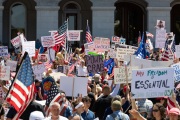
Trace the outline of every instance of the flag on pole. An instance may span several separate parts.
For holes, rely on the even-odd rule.
[[[147,34],[143,33],[141,41],[138,49],[135,53],[136,56],[141,59],[146,59],[146,51],[145,47],[146,35]]]
[[[87,21],[86,34],[86,41],[87,43],[92,42],[92,37],[88,23],[88,21]]]
[[[53,80],[50,90],[48,91],[46,103],[45,110],[46,116],[49,116],[50,111],[49,107],[52,103],[57,102],[61,104],[59,105],[61,105],[63,101],[63,97],[62,97],[56,84],[54,80]],[[62,108],[61,110],[60,108],[60,114],[61,112]]]
[[[6,101],[14,107],[17,112],[17,113],[13,119],[16,120],[18,119],[27,107],[32,100],[33,100],[34,94],[34,88],[35,84],[34,83],[33,70],[31,65],[31,61],[29,56],[27,52],[25,52],[21,63],[15,78],[13,82],[11,88],[10,86],[9,92],[6,98]]]
[[[53,34],[53,38],[55,41],[56,46],[58,44],[60,44],[61,46],[65,46],[64,45],[66,41],[67,33],[67,21],[65,21],[62,26],[58,29],[58,31]]]

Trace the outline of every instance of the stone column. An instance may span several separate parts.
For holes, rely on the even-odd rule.
[[[57,30],[58,28],[58,11],[60,8],[58,5],[58,4],[60,0],[35,0],[37,4],[37,6],[35,7],[37,11],[37,38],[40,39],[42,35],[43,36],[49,36],[50,34],[49,30]]]
[[[92,33],[93,37],[104,37],[111,38],[114,34],[114,10],[115,12],[114,2],[117,0],[91,0],[93,4],[92,9]]]

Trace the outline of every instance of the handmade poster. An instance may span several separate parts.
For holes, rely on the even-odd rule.
[[[166,39],[166,30],[164,29],[156,29],[156,35],[155,44],[155,48],[164,48]]]
[[[174,68],[174,78],[176,81],[180,81],[180,63],[175,64],[171,65],[172,68]]]
[[[120,44],[126,44],[126,39],[121,37],[120,40]]]
[[[120,37],[116,36],[112,36],[111,42],[112,41],[114,43],[119,43],[120,41]]]
[[[86,58],[86,64],[88,72],[89,73],[95,73],[103,71],[104,67],[104,63],[103,56],[101,55],[94,56],[90,55],[86,55],[85,60]]]
[[[8,47],[6,46],[0,46],[0,57],[8,56]]]
[[[116,58],[116,51],[114,49],[110,48],[109,47],[108,53],[108,57],[112,58]]]
[[[55,50],[54,50],[51,48],[50,48],[47,50],[48,52],[47,56],[48,55],[47,59],[48,57],[48,61],[54,61],[55,59]]]
[[[22,46],[23,50],[22,48],[23,53],[28,52],[28,53],[30,57],[35,56],[35,41],[25,41],[27,42],[23,42]]]
[[[180,45],[175,45],[176,51],[175,53],[177,58],[180,58]]]
[[[41,81],[42,79],[43,73],[45,70],[45,65],[43,64],[39,64],[37,65],[33,65],[32,68],[35,75],[35,79],[37,79]]]
[[[108,38],[103,38],[97,37],[95,38],[94,39],[94,48],[96,52],[102,52],[102,53],[106,51],[108,51],[106,50],[110,48],[110,39]]]
[[[0,80],[10,80],[10,67],[8,66],[0,66]]]
[[[82,94],[82,96],[86,96],[87,94],[87,88],[88,78],[82,77],[73,77],[61,76],[60,79],[60,84],[61,82],[60,86],[60,90],[63,90],[66,94],[66,96],[69,96],[78,97],[78,95]]]
[[[10,71],[16,71],[17,63],[17,61],[7,60],[6,62],[6,66],[10,66]]]
[[[55,42],[53,38],[51,37],[53,36],[42,36],[41,38],[41,42],[43,47],[48,47],[55,46]]]
[[[128,46],[125,47],[127,48],[116,48],[116,57],[118,60],[122,60],[123,62],[124,58],[124,55],[133,55],[135,52],[135,50]]]
[[[114,82],[115,84],[119,84],[126,83],[126,75],[125,66],[123,66],[119,68],[114,68]],[[132,70],[134,69],[138,69],[138,67],[127,67],[127,77],[128,83],[131,83],[132,77]]]
[[[17,48],[21,46],[21,41],[20,36],[18,36],[16,37],[11,40],[12,45],[16,48]]]
[[[67,40],[70,41],[80,41],[80,32],[83,30],[68,30],[67,35]]]
[[[154,98],[166,96],[171,97],[174,89],[174,79],[173,81],[174,73],[174,68],[158,68],[154,69],[153,68],[149,69],[145,69],[133,70],[132,73],[132,82],[131,86],[132,96],[134,98]]]

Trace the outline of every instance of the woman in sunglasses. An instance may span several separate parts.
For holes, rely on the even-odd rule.
[[[162,104],[158,103],[157,103],[153,105],[152,112],[152,120],[165,120],[166,117],[165,112],[165,108]]]

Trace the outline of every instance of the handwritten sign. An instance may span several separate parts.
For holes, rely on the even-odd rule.
[[[10,67],[8,66],[0,66],[0,80],[10,80]]]
[[[97,37],[95,38],[94,39],[94,45],[95,51],[99,52],[103,52],[107,51],[108,48],[109,50],[110,46],[110,39],[108,38],[103,38]]]
[[[104,63],[103,56],[101,55],[96,56],[92,56],[86,55],[86,64],[88,72],[90,73],[92,73],[90,72],[95,73],[103,71],[104,67]]]
[[[108,51],[108,56],[110,56],[112,58],[116,58],[116,51],[115,50],[110,48]]]
[[[41,38],[41,42],[43,47],[48,47],[55,46],[55,42],[53,38],[51,37],[53,36],[42,36]]]
[[[126,83],[126,76],[125,67],[124,66],[119,68],[114,68],[114,82],[115,84],[119,84]],[[134,68],[130,67],[127,67],[127,73],[128,79],[128,83],[131,83],[132,75],[132,69],[138,69],[138,67],[132,67]]]
[[[8,47],[6,46],[0,46],[0,56],[5,57],[3,56],[8,56]]]
[[[10,66],[10,70],[12,71],[16,71],[17,61],[7,60],[6,62],[6,66]]]
[[[152,69],[145,69],[133,70],[132,73],[132,82],[131,86],[132,90],[132,94],[133,98],[153,98],[167,96],[171,96],[173,92],[174,86],[174,82],[173,78],[174,68],[158,68],[154,69],[150,68]]]
[[[45,65],[43,64],[40,64],[32,66],[33,71],[35,75],[35,78],[39,80],[42,80],[42,76],[44,71],[45,71]]]
[[[166,30],[164,29],[156,29],[156,39],[155,43],[156,41],[155,46],[157,48],[164,48],[166,39]]]
[[[30,57],[35,56],[35,41],[27,41],[22,43],[24,44],[22,45],[23,47],[22,46],[23,50],[22,48],[23,53],[28,52],[28,53]]]
[[[116,48],[116,58],[119,60],[124,60],[124,55],[133,55],[135,51],[135,50],[131,48],[126,46],[126,48]]]
[[[21,43],[21,41],[20,36],[18,36],[14,38],[11,40],[12,45],[16,48],[20,47]]]
[[[175,64],[171,65],[172,68],[174,68],[174,77],[176,81],[180,81],[180,63]]]
[[[67,35],[67,40],[70,41],[80,41],[80,34],[81,30],[68,30]]]

